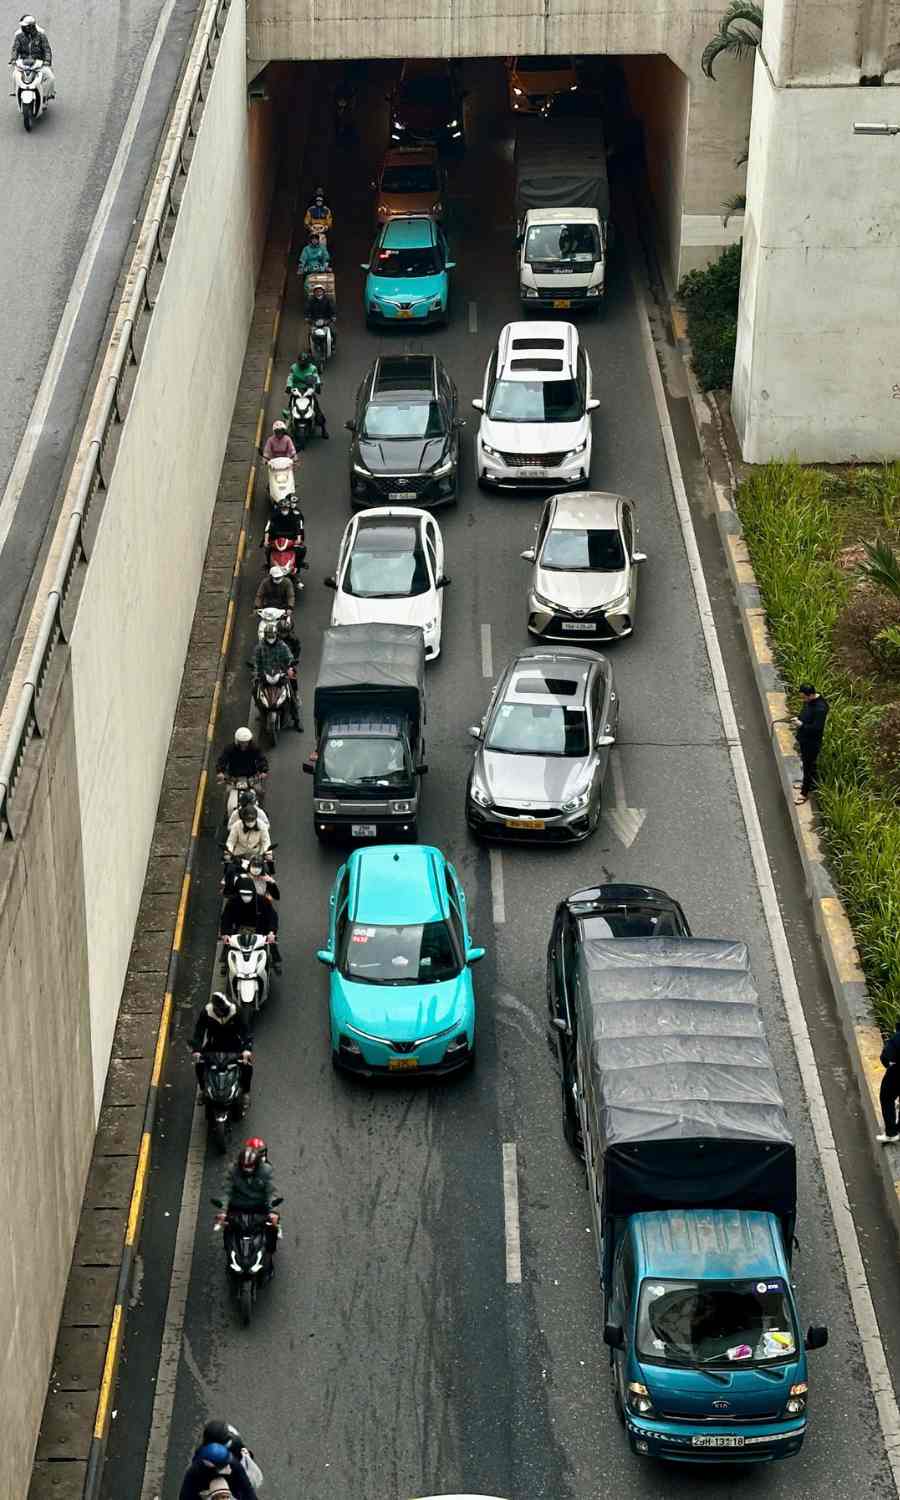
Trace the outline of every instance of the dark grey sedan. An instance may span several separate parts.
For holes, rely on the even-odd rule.
[[[595,829],[602,813],[603,784],[617,729],[619,707],[611,665],[603,655],[581,648],[535,648],[525,651],[507,666],[494,688],[484,719],[469,732],[479,741],[466,789],[466,819],[474,834],[507,841],[568,842],[587,838]]]

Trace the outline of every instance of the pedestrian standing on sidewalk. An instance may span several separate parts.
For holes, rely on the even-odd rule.
[[[825,724],[829,709],[828,701],[810,684],[803,684],[798,688],[803,704],[799,715],[793,721],[796,731],[796,740],[801,760],[803,773],[802,780],[798,783],[799,793],[795,799],[798,804],[806,803],[816,783],[817,777],[817,762],[821,748]]]
[[[900,1019],[898,1019],[893,1034],[886,1040],[879,1059],[886,1070],[880,1086],[880,1101],[884,1125],[884,1132],[876,1136],[877,1141],[884,1143],[900,1141],[900,1126],[898,1122],[897,1106],[900,1099]]]

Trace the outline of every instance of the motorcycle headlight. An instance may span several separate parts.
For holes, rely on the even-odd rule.
[[[486,443],[482,443],[482,451],[485,456],[498,461],[502,461],[500,453]]]
[[[447,459],[435,467],[432,472],[434,477],[444,477],[452,471],[453,465],[452,460]]]
[[[564,812],[572,812],[586,807],[589,801],[590,795],[590,788],[588,788],[573,798],[561,805]]]
[[[788,1400],[785,1407],[785,1417],[791,1417],[799,1416],[806,1411],[808,1396],[808,1382],[800,1382],[791,1386]]]
[[[383,204],[379,204],[377,208],[377,213],[379,217],[383,217],[387,215],[390,211],[387,205]]]
[[[473,781],[470,788],[470,793],[472,800],[480,806],[487,808],[490,807],[491,803],[489,795],[478,783]]]
[[[400,131],[406,130],[406,125],[405,123],[395,119],[393,123],[393,129]]]
[[[335,801],[326,799],[316,799],[314,805],[316,813],[322,815],[333,815],[336,811],[337,805]]]
[[[513,94],[517,97],[521,97],[523,92],[521,88],[517,86],[513,86]]]
[[[626,1404],[630,1410],[643,1416],[650,1416],[654,1414],[654,1408],[646,1386],[639,1382],[628,1382],[626,1397]]]
[[[458,125],[458,119],[454,117],[448,124],[447,128],[451,129],[455,129]]]
[[[390,805],[391,811],[394,815],[401,816],[407,816],[412,814],[413,810],[413,802],[408,799],[397,799],[391,801]]]

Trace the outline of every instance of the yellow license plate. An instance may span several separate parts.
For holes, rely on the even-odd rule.
[[[554,299],[551,305],[555,308],[564,309],[570,308],[571,304],[571,299]]]
[[[505,820],[506,826],[511,829],[517,829],[521,828],[537,830],[544,830],[546,821],[534,818],[523,817],[515,820]]]
[[[388,1070],[398,1071],[413,1070],[418,1069],[419,1063],[417,1058],[400,1058],[388,1060]]]
[[[412,317],[412,312],[409,310],[399,309],[398,314],[399,318],[404,319],[408,319]]]

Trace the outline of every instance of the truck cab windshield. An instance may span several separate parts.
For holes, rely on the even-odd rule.
[[[326,740],[321,757],[321,773],[324,781],[349,785],[395,786],[412,779],[402,741],[394,737],[354,735]]]
[[[642,1283],[638,1313],[637,1350],[640,1359],[649,1362],[687,1364],[695,1366],[757,1366],[796,1356],[798,1344],[794,1317],[784,1281],[777,1277],[757,1280],[712,1282],[646,1278]]]
[[[589,224],[536,224],[529,227],[526,239],[525,252],[525,262],[533,266],[540,263],[556,266],[563,263],[588,269],[601,258],[600,242],[596,226]]]

